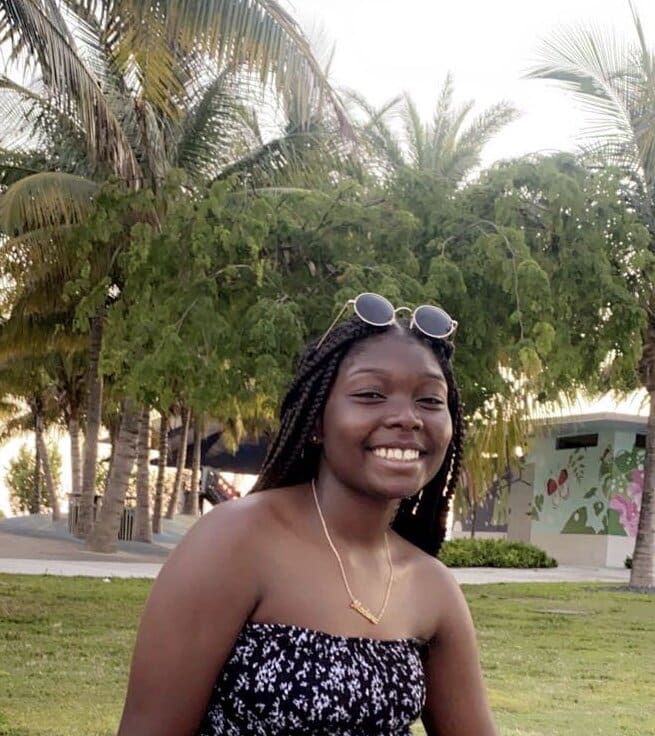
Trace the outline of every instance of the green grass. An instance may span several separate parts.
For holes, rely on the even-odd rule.
[[[469,586],[465,591],[476,621],[489,694],[502,736],[655,736],[655,596],[632,594],[596,586],[558,584]],[[151,581],[113,580],[108,583],[93,579],[0,575],[0,736],[115,736],[137,621]]]

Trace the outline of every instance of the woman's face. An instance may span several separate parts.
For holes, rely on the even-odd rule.
[[[319,473],[327,471],[344,486],[367,494],[396,499],[413,495],[438,473],[452,437],[452,420],[447,405],[448,387],[439,362],[430,349],[409,334],[394,329],[355,344],[342,362],[325,408],[320,432],[323,446]]]

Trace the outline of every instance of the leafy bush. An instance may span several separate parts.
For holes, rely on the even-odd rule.
[[[536,546],[516,541],[468,538],[449,541],[444,543],[438,555],[439,559],[448,567],[484,567],[507,568],[538,568],[557,567],[557,562]]]
[[[16,456],[9,462],[5,480],[6,485],[10,493],[10,506],[14,514],[24,513],[29,510],[31,496],[34,484],[35,454],[23,443]],[[61,479],[61,467],[62,461],[61,456],[56,446],[48,445],[48,457],[56,493],[60,493]],[[40,476],[40,506],[42,510],[50,508],[50,502],[45,483],[45,477],[41,467]]]

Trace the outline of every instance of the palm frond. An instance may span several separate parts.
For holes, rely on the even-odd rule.
[[[652,51],[648,48],[640,19],[633,4],[630,4],[638,43],[627,41],[617,35],[602,34],[594,27],[578,27],[561,30],[543,43],[540,54],[543,63],[531,70],[527,77],[555,81],[571,92],[581,103],[589,118],[582,137],[583,150],[598,149],[599,139],[610,156],[609,163],[619,165],[635,183],[638,191],[642,192],[641,203],[647,206],[642,210],[652,224],[652,209],[655,192],[655,64]]]
[[[88,0],[65,0],[85,17],[103,18],[107,38],[123,74],[131,75],[137,81],[139,96],[174,118],[176,111],[174,101],[184,95],[184,81],[180,74],[183,60],[190,55],[210,57],[219,69],[239,65],[248,73],[257,76],[262,84],[272,83],[282,97],[292,96],[296,93],[309,102],[303,118],[309,119],[312,111],[312,102],[319,98],[328,100],[344,132],[350,133],[350,125],[345,110],[312,52],[308,41],[300,27],[278,2],[271,0],[163,0],[153,3],[136,0]]]
[[[241,158],[231,163],[222,170],[217,179],[225,179],[236,176],[256,189],[294,185],[307,186],[320,180],[324,182],[330,170],[337,170],[339,166],[340,154],[338,147],[330,147],[329,137],[323,136],[319,130],[315,132],[297,132],[274,139],[247,153]]]
[[[465,120],[473,108],[473,101],[469,101],[449,111],[444,120],[440,122],[441,133],[437,138],[433,138],[433,142],[429,147],[426,159],[426,167],[446,177],[453,176],[452,171],[459,168],[452,163],[458,160],[463,161],[466,157],[459,144],[459,135]],[[461,170],[466,171],[470,166]]]
[[[351,126],[340,99],[330,85],[301,28],[276,0],[233,0],[229,3],[212,0],[163,0],[157,4],[165,18],[165,42],[175,41],[183,49],[198,49],[220,63],[221,68],[240,62],[264,83],[272,79],[278,92],[285,98],[289,93],[298,94],[298,98],[307,100],[307,106],[302,115],[304,120],[309,120],[313,111],[311,104],[315,97],[304,94],[308,88],[329,101],[343,131],[351,134]],[[144,3],[140,0],[122,0],[121,7],[129,10],[133,18],[146,20],[152,9],[150,3]]]
[[[497,396],[492,399],[479,416],[474,417],[468,430],[463,459],[462,485],[467,507],[483,502],[491,485],[500,479],[511,474],[520,464],[520,459],[515,453],[515,448],[527,446],[529,432],[531,428],[531,417],[527,407],[526,396],[519,393],[508,396]]]
[[[362,111],[365,115],[367,119],[367,124],[374,124],[382,120],[386,121],[389,115],[399,113],[399,107],[404,97],[400,95],[390,99],[379,108],[374,106],[360,93],[355,90],[347,89],[342,94],[349,109],[351,105],[357,111]]]
[[[84,178],[60,172],[44,172],[22,178],[10,186],[0,197],[0,231],[10,235],[17,235],[41,228],[54,227],[78,222],[90,211],[93,196],[98,192],[98,186],[93,182]]]
[[[351,90],[346,90],[343,95],[356,127],[356,135],[358,147],[362,152],[362,159],[367,162],[367,167],[377,179],[384,179],[393,171],[405,165],[405,155],[397,135],[393,131],[390,125],[395,117],[401,117],[402,113],[401,107],[403,100],[403,96],[398,96],[391,99],[378,108],[369,103],[361,94]],[[359,120],[363,112],[364,120]]]
[[[409,146],[409,155],[414,165],[418,168],[424,168],[427,150],[427,141],[426,130],[417,108],[414,102],[408,94],[404,94],[404,101],[403,112],[402,114],[407,142]]]
[[[44,95],[35,85],[24,86],[5,76],[0,76],[0,115],[6,124],[0,136],[0,144],[17,152],[32,152],[34,159],[42,161],[40,169],[58,169],[81,175],[91,176],[95,173],[87,157],[86,150],[85,133],[74,116],[62,109]]]
[[[65,355],[81,351],[87,346],[88,340],[83,334],[74,332],[71,328],[71,314],[49,314],[28,316],[18,315],[0,324],[0,362],[6,365],[18,360],[27,359],[41,360],[55,352],[59,352]]]
[[[79,250],[70,237],[75,225],[60,225],[55,227],[38,228],[17,236],[0,239],[0,274],[4,279],[5,287],[0,291],[9,302],[13,304],[17,295],[34,283],[41,291],[41,295],[45,297],[52,290],[58,294],[59,304],[63,298],[62,285],[77,275],[83,263],[80,259]]]
[[[593,27],[587,28],[578,26],[570,29],[558,31],[542,42],[537,56],[543,61],[527,73],[528,78],[549,80],[557,82],[573,93],[584,109],[596,117],[598,121],[591,135],[610,135],[626,143],[633,137],[632,122],[642,103],[639,80],[640,74],[631,62],[635,57],[635,49],[619,37],[605,34]]]
[[[235,146],[243,139],[244,129],[252,130],[255,125],[255,136],[261,140],[261,133],[258,128],[256,116],[248,118],[248,110],[244,106],[245,100],[231,70],[226,70],[212,79],[203,89],[184,120],[177,145],[176,165],[186,170],[194,180],[207,181],[216,177],[227,165],[234,155]]]
[[[479,165],[484,146],[507,125],[517,119],[519,113],[510,102],[500,102],[482,112],[453,142],[453,154],[448,175],[452,178],[458,180],[469,171]],[[462,126],[465,118],[461,118],[458,122],[458,129]]]
[[[5,420],[0,428],[0,444],[4,444],[9,440],[30,431],[34,428],[34,418],[32,412],[30,411],[19,415],[10,417]]]
[[[5,422],[15,416],[21,409],[16,402],[9,397],[2,397],[0,400],[0,421]]]
[[[130,182],[139,181],[142,175],[119,122],[107,102],[93,75],[81,59],[68,34],[61,29],[61,14],[54,16],[49,12],[51,8],[49,0],[0,0],[0,27],[6,28],[6,40],[10,45],[14,54],[26,54],[37,63],[50,97],[60,102],[78,117],[86,135],[87,150],[91,159],[105,164],[118,176]]]
[[[451,73],[448,73],[440,92],[433,117],[431,136],[431,149],[433,153],[433,158],[435,152],[443,152],[445,147],[445,142],[451,135],[454,125],[452,110],[452,105],[454,89],[453,79]]]

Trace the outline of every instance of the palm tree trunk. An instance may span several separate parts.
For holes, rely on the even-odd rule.
[[[203,436],[203,419],[202,415],[197,415],[194,420],[194,440],[191,479],[191,486],[185,500],[183,512],[186,515],[198,516],[199,512],[199,483],[201,456],[201,448]]]
[[[76,536],[83,538],[88,535],[93,525],[93,508],[94,504],[98,443],[101,421],[103,383],[100,371],[100,355],[102,346],[104,309],[91,318],[89,360],[87,383],[86,431],[85,435],[84,458],[79,514],[75,532]]]
[[[80,494],[82,483],[80,435],[80,426],[78,416],[74,415],[69,419],[68,428],[70,440],[71,456],[71,490],[73,495]]]
[[[134,540],[152,543],[152,535],[150,511],[149,459],[150,441],[150,425],[149,421],[150,413],[146,406],[142,411],[141,415],[137,447],[137,465],[136,494],[137,498],[135,514],[134,531]]]
[[[639,522],[632,562],[630,581],[630,588],[655,588],[655,318],[651,317],[643,353],[639,368],[641,380],[649,394],[650,408],[647,426],[645,463],[644,468],[644,481]],[[655,301],[655,293],[651,300]],[[650,314],[654,314],[651,307]]]
[[[33,515],[40,513],[41,495],[41,475],[40,446],[38,440],[36,414],[33,405],[32,409],[35,419],[35,441],[34,474],[32,490],[29,507],[29,513]]]
[[[168,418],[165,413],[161,413],[160,417],[159,438],[159,450],[158,467],[152,523],[152,528],[153,534],[157,534],[161,533],[161,523],[163,500],[164,487],[168,442]]]
[[[184,469],[186,463],[188,435],[190,423],[191,413],[187,407],[183,407],[181,411],[181,419],[182,423],[175,479],[171,495],[169,501],[166,513],[166,519],[172,520],[176,512],[180,494]]]
[[[43,418],[42,416],[37,419],[37,424],[41,424],[37,433],[37,441],[39,444],[39,450],[41,465],[52,511],[52,520],[57,521],[61,519],[61,514],[56,489],[52,475],[48,452],[44,437],[43,424]]]
[[[98,552],[114,552],[117,546],[117,539],[124,507],[124,502],[126,493],[136,456],[141,411],[130,402],[125,400],[123,407],[121,422],[103,503],[96,522],[86,541],[86,548]]]
[[[471,507],[471,523],[470,538],[473,539],[475,538],[477,521],[478,505],[476,501],[474,501]]]

